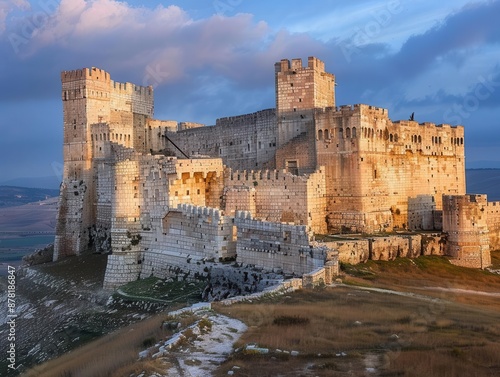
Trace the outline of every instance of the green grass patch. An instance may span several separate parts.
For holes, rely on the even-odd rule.
[[[342,271],[349,275],[366,279],[370,279],[375,278],[376,274],[372,271],[370,271],[370,268],[366,263],[354,265],[340,262],[340,267]]]
[[[141,279],[128,283],[120,288],[121,291],[130,296],[144,298],[148,298],[175,302],[195,299],[199,300],[202,292],[205,286],[205,282],[169,281],[154,277],[150,277],[145,279]]]

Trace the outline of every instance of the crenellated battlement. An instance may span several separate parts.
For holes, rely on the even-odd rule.
[[[285,169],[276,169],[254,170],[235,170],[227,168],[224,174],[232,181],[250,182],[251,183],[255,181],[278,181],[303,182],[307,182],[309,178],[307,175],[302,175],[298,176],[286,171]]]
[[[364,104],[354,104],[352,105],[344,105],[333,107],[315,108],[314,110],[315,114],[319,115],[324,114],[332,115],[351,116],[355,114],[368,115],[379,115],[388,118],[388,110],[386,109]]]
[[[120,92],[127,93],[133,93],[137,95],[144,96],[152,96],[153,94],[153,88],[152,86],[148,86],[146,87],[137,85],[127,82],[124,83],[111,80],[110,82],[112,87],[114,91],[120,93]]]
[[[487,203],[487,207],[493,210],[498,210],[496,211],[500,210],[500,201],[495,201],[493,202],[489,202]]]
[[[318,70],[322,72],[325,72],[325,65],[323,61],[315,57],[311,57],[313,56],[309,57],[308,58],[308,68],[310,68]]]
[[[282,72],[290,72],[292,73],[298,70],[302,70],[311,69],[316,70],[321,72],[325,72],[325,67],[324,62],[319,59],[315,57],[308,57],[308,62],[307,66],[304,66],[301,58],[293,58],[291,61],[287,59],[283,59],[279,62],[275,63],[275,73]]]
[[[268,221],[254,217],[250,211],[243,210],[239,210],[234,213],[235,221],[238,220],[239,226],[244,228],[246,224],[247,225],[251,225],[253,227],[257,227],[265,231],[268,230],[276,230],[281,231],[281,237],[282,235],[282,230],[293,230],[302,233],[306,236],[302,239],[309,241],[312,240],[313,234],[311,228],[306,225],[300,225],[285,223],[277,223],[273,221]]]
[[[235,218],[243,220],[252,220],[253,218],[252,213],[249,211],[239,210],[235,212]]]
[[[94,67],[90,68],[84,68],[75,70],[65,71],[61,71],[61,80],[63,83],[68,82],[80,80],[88,80],[88,79],[105,82],[110,82],[110,74],[104,70]]]
[[[391,122],[396,126],[411,128],[416,128],[414,129],[421,128],[433,129],[450,130],[462,130],[465,128],[460,125],[455,125],[455,126],[447,124],[438,124],[430,122],[421,122],[406,120],[398,120]]]
[[[198,206],[190,204],[177,204],[177,210],[187,215],[203,216],[207,218],[210,218],[218,224],[224,216],[224,211],[219,209],[205,206]]]
[[[248,124],[259,120],[268,119],[275,115],[275,109],[266,109],[253,113],[240,115],[221,118],[216,119],[216,126],[242,125],[243,126],[248,125]]]

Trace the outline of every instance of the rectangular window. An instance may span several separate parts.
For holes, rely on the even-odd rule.
[[[298,175],[298,164],[296,160],[292,160],[286,162],[287,171],[292,174],[294,175]]]

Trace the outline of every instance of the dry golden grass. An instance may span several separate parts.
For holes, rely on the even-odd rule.
[[[138,375],[143,372],[150,373],[156,372],[154,373],[162,374],[173,366],[172,364],[164,360],[160,359],[145,359],[147,360],[142,360],[118,369],[111,372],[110,377],[120,377],[134,375]]]
[[[435,297],[409,297],[392,294],[368,291],[349,286],[299,291],[285,296],[229,306],[213,304],[215,310],[245,322],[250,327],[235,346],[241,347],[249,343],[256,343],[271,350],[267,355],[236,353],[216,371],[216,376],[227,376],[227,372],[235,366],[239,367],[234,374],[238,376],[367,376],[366,368],[374,364],[380,376],[427,377],[460,376],[491,377],[500,375],[500,301],[498,297],[459,293],[452,289],[478,290],[491,293],[500,292],[500,276],[482,271],[457,268],[442,258],[432,257],[413,261],[375,262],[354,267],[352,276],[344,277],[345,281],[365,286],[380,287]],[[159,337],[159,324],[163,318],[156,318],[131,326],[33,370],[27,376],[63,377],[68,370],[72,376],[101,376],[120,377],[147,371],[164,371],[172,366],[164,361],[135,361],[142,342],[151,337]],[[196,319],[191,315],[185,315],[180,321],[185,328]],[[298,357],[276,352],[276,349],[301,352]],[[450,291],[437,291],[434,287],[443,287]],[[294,321],[289,318],[304,319]]]
[[[500,292],[500,275],[477,269],[473,269],[454,266],[444,257],[421,257],[413,260],[402,258],[387,262],[377,261],[372,261],[354,266],[347,265],[345,269],[347,273],[344,281],[349,284],[387,288],[400,291],[413,292],[475,305],[500,311],[500,300],[498,296]],[[493,267],[500,269],[500,251],[492,251]],[[481,291],[491,295],[483,295],[469,294],[457,290]]]
[[[481,377],[485,376],[492,377],[498,376],[498,372],[500,367],[499,358],[500,347],[496,344],[489,344],[479,347],[456,347],[451,349],[436,349],[431,352],[418,350],[413,350],[401,352],[399,356],[392,361],[387,376],[394,376],[415,377],[426,376],[453,377],[460,376]]]
[[[426,299],[359,290],[352,287],[338,287],[319,290],[303,290],[281,298],[253,303],[241,303],[231,306],[215,305],[216,310],[244,321],[250,328],[236,344],[239,348],[249,343],[256,343],[271,350],[269,355],[249,355],[242,352],[236,354],[218,370],[218,376],[223,376],[235,365],[240,367],[237,372],[238,376],[271,376],[279,374],[286,376],[314,376],[345,375],[366,376],[367,357],[375,357],[381,376],[500,376],[500,325],[498,321],[500,310],[479,308],[442,299]],[[298,316],[309,319],[307,324],[279,326],[272,322],[281,316]],[[276,353],[276,349],[301,351],[297,357]],[[342,358],[335,355],[344,352],[348,355]]]

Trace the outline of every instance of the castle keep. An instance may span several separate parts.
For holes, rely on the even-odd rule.
[[[499,247],[500,203],[488,203],[485,195],[465,195],[464,127],[407,121],[391,121],[387,110],[367,105],[335,106],[335,76],[326,72],[322,61],[311,56],[304,67],[301,59],[283,60],[275,64],[276,90],[276,108],[217,120],[214,126],[185,122],[154,120],[153,88],[112,81],[108,72],[95,68],[61,72],[64,118],[64,175],[61,190],[54,259],[82,253],[90,248],[109,253],[104,286],[112,287],[142,277],[180,275],[190,279],[206,276],[219,261],[236,259],[237,265],[301,276],[322,267],[328,270],[325,276],[336,274],[339,259],[351,262],[435,253],[448,255],[455,264],[485,269],[490,263],[489,249]],[[319,237],[338,233],[366,235],[339,240]]]

